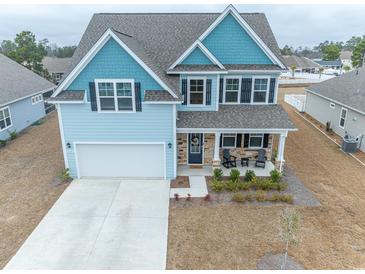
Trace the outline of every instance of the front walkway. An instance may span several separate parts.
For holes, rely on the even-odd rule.
[[[196,198],[205,197],[208,193],[208,191],[205,176],[189,176],[189,178],[190,188],[171,188],[170,191],[170,198],[174,198],[176,193],[177,194],[178,194],[180,198],[187,198],[189,193],[192,197],[198,197]]]
[[[168,222],[169,194],[169,182],[162,180],[121,180],[101,179],[87,180],[75,180],[66,190],[19,250],[7,265],[5,269],[165,269],[166,265]]]
[[[178,176],[212,176],[213,172],[213,170],[212,166],[205,165],[200,168],[192,168],[188,165],[178,165],[177,172]],[[238,169],[243,177],[247,170],[253,170],[257,176],[270,176],[270,172],[275,169],[275,168],[274,164],[270,161],[266,161],[266,165],[265,168],[255,167],[255,162],[250,160],[249,167],[241,167],[241,166],[238,160],[236,169]],[[230,172],[232,168],[228,169],[224,167],[221,164],[221,168],[223,171],[224,176],[229,176]]]

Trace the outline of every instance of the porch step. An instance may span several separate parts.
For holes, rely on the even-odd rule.
[[[190,165],[189,167],[192,169],[202,169],[203,167],[203,165]]]

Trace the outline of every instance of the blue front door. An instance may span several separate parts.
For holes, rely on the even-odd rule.
[[[202,164],[203,162],[203,134],[199,133],[190,133],[192,134],[188,134],[188,155],[189,153],[188,162],[190,164]]]

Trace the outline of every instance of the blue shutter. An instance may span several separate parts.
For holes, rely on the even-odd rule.
[[[268,147],[269,135],[270,134],[264,134],[263,143],[263,147],[266,148]]]
[[[141,94],[141,84],[139,82],[135,82],[135,104],[136,110],[137,112],[141,112],[142,111]]]
[[[89,82],[89,92],[90,96],[91,110],[93,111],[97,111],[97,101],[96,96],[95,83],[93,82]]]
[[[211,105],[211,93],[212,81],[211,79],[207,79],[206,82],[206,105]]]
[[[219,103],[222,103],[223,101],[223,91],[224,79],[222,78],[220,78],[219,87]]]
[[[241,91],[241,96],[240,103],[250,103],[251,101],[252,83],[252,78],[242,78]]]
[[[269,103],[274,103],[275,93],[276,80],[275,78],[271,78],[270,81],[269,96],[268,104]]]
[[[183,103],[181,104],[186,105],[187,105],[187,79],[182,79],[181,88],[181,92],[183,99]]]
[[[244,134],[244,148],[248,148],[249,146],[249,134]]]

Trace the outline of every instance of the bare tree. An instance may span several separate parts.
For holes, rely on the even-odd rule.
[[[300,236],[301,222],[300,214],[293,208],[286,208],[284,209],[283,209],[280,215],[280,221],[281,227],[280,234],[281,238],[285,245],[285,252],[282,264],[281,269],[285,269],[287,260],[289,245],[297,245],[300,243],[299,234]]]

